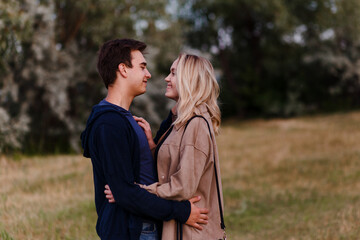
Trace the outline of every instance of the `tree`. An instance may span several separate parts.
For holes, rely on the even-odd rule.
[[[190,1],[181,1],[183,9],[190,9],[190,13],[181,14],[181,18],[189,27],[187,31],[187,40],[189,45],[212,53],[215,66],[221,70],[220,82],[222,86],[221,100],[223,104],[222,109],[224,115],[244,117],[253,116],[289,116],[318,111],[325,111],[359,107],[359,98],[358,75],[354,71],[358,62],[359,24],[354,24],[360,20],[359,2],[355,0],[346,1],[322,0],[297,0],[293,1],[281,0],[270,1],[254,0],[223,1],[217,0],[208,1],[200,0]]]
[[[22,43],[31,37],[31,31],[29,27],[31,23],[24,13],[23,5],[22,1],[9,0],[9,1],[0,1],[1,16],[0,21],[0,51],[1,55],[0,64],[0,73],[1,77],[0,86],[0,150],[10,151],[10,150],[21,147],[24,135],[30,131],[28,125],[30,120],[26,112],[26,106],[20,106],[17,104],[19,100],[19,90],[17,82],[19,74],[18,74],[24,63],[23,50]]]
[[[79,151],[79,136],[85,125],[91,106],[104,97],[104,87],[101,80],[96,71],[96,54],[101,44],[108,40],[116,38],[135,38],[145,41],[149,46],[149,58],[154,59],[156,63],[149,62],[154,80],[162,73],[156,73],[157,66],[170,65],[169,59],[175,59],[179,46],[178,27],[171,28],[174,23],[165,10],[166,0],[152,2],[141,0],[130,1],[122,0],[106,0],[102,1],[90,0],[71,1],[67,0],[43,0],[39,1],[25,0],[18,1],[12,0],[1,3],[1,9],[7,9],[0,19],[0,27],[1,35],[0,44],[3,57],[0,67],[5,77],[0,86],[1,91],[0,126],[0,137],[4,138],[9,131],[16,133],[13,141],[8,139],[7,143],[10,147],[0,146],[0,151],[9,151],[15,148],[21,149],[26,153]],[[151,123],[159,123],[160,115],[164,116],[164,106],[157,109],[151,98],[161,99],[165,107],[166,99],[159,97],[159,83],[155,80],[148,86],[150,94],[139,99],[132,107],[134,114],[149,115]],[[166,36],[167,51],[165,55],[161,46]],[[23,125],[12,124],[17,121]],[[4,124],[8,128],[1,128]],[[162,110],[157,114],[158,109]]]

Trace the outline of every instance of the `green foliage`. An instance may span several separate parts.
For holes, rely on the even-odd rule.
[[[1,1],[0,4],[1,11],[0,14],[0,52],[1,56],[0,63],[0,73],[5,74],[9,69],[16,67],[17,63],[22,60],[21,55],[22,48],[21,50],[22,41],[27,40],[31,35],[31,21],[26,18],[22,5],[23,1],[13,0],[6,1]],[[0,84],[0,88],[4,87],[3,86],[4,82],[2,81]]]
[[[41,1],[23,0],[1,2],[0,23],[0,50],[3,57],[0,61],[0,71],[5,77],[0,83],[0,136],[8,136],[8,132],[13,133],[11,137],[7,137],[0,147],[0,152],[8,153],[19,149],[26,153],[34,154],[39,153],[51,153],[79,151],[79,135],[83,129],[92,106],[104,97],[105,90],[102,82],[96,71],[96,58],[99,47],[107,40],[118,38],[135,38],[146,42],[149,46],[149,58],[154,59],[155,63],[149,65],[154,80],[164,73],[164,66],[169,66],[178,53],[181,40],[177,39],[180,31],[179,27],[171,27],[174,23],[170,16],[165,10],[166,0],[152,2],[141,0],[132,1],[120,0],[108,0],[104,1],[84,0],[77,1],[63,0],[45,0]],[[132,107],[135,114],[148,116],[151,123],[159,122],[158,114],[163,113],[166,105],[165,97],[159,98],[155,80],[154,90],[149,89],[147,98],[151,99],[155,95],[160,101],[158,113],[153,114],[154,110],[146,104],[147,100],[139,103],[135,102]]]
[[[360,2],[356,0],[275,0],[271,1],[257,0],[194,0],[190,1],[180,0],[136,1],[120,0],[81,0],[77,1],[65,0],[9,0],[0,2],[0,73],[2,77],[0,84],[0,152],[10,153],[16,151],[34,154],[39,153],[80,152],[79,137],[92,106],[104,97],[106,91],[96,70],[96,53],[103,42],[116,38],[136,38],[149,44],[147,58],[152,76],[146,95],[135,100],[131,110],[134,114],[146,117],[155,127],[167,113],[168,101],[163,95],[164,87],[163,79],[180,50],[191,47],[212,55],[212,62],[217,70],[221,89],[220,99],[223,117],[280,116],[284,117],[312,113],[354,109],[360,106],[360,18]],[[181,47],[186,42],[187,46]]]
[[[298,1],[277,0],[273,1],[252,0],[224,1],[216,0],[212,1],[194,0],[191,5],[186,1],[181,1],[183,8],[190,8],[191,14],[186,13],[181,16],[184,22],[193,27],[188,29],[187,38],[189,44],[204,51],[211,51],[214,57],[214,63],[222,72],[220,79],[222,90],[221,96],[223,116],[289,116],[318,111],[332,111],[360,107],[359,94],[360,90],[359,75],[356,69],[360,47],[359,22],[360,17],[359,2],[355,0],[347,1],[314,0]]]

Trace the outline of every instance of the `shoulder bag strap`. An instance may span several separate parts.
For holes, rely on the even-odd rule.
[[[215,146],[213,143],[213,149],[214,163],[214,167],[216,182],[217,191],[219,207],[221,220],[221,229],[225,230],[225,224],[223,214],[221,199],[220,192],[218,176],[217,172],[215,154]],[[211,140],[212,142],[212,136],[210,126],[207,120],[203,116],[199,115],[196,115],[191,118],[190,118],[185,127],[184,131],[184,133],[190,121],[196,117],[200,117],[200,118],[204,119],[207,124]]]

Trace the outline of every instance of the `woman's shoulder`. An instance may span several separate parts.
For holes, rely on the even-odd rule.
[[[189,129],[194,132],[209,132],[210,125],[211,123],[211,119],[207,116],[209,115],[196,115],[189,119],[184,127],[184,129],[185,133]]]
[[[204,143],[208,143],[210,139],[210,134],[208,125],[209,121],[210,120],[205,117],[200,115],[193,118],[184,126],[183,135],[183,141],[188,144],[192,143],[195,145],[203,145]]]

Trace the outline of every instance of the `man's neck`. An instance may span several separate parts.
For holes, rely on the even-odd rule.
[[[129,96],[128,96],[125,94],[114,94],[109,88],[109,91],[107,97],[104,99],[108,102],[121,107],[127,110],[129,110],[129,108],[134,98],[135,97]]]

